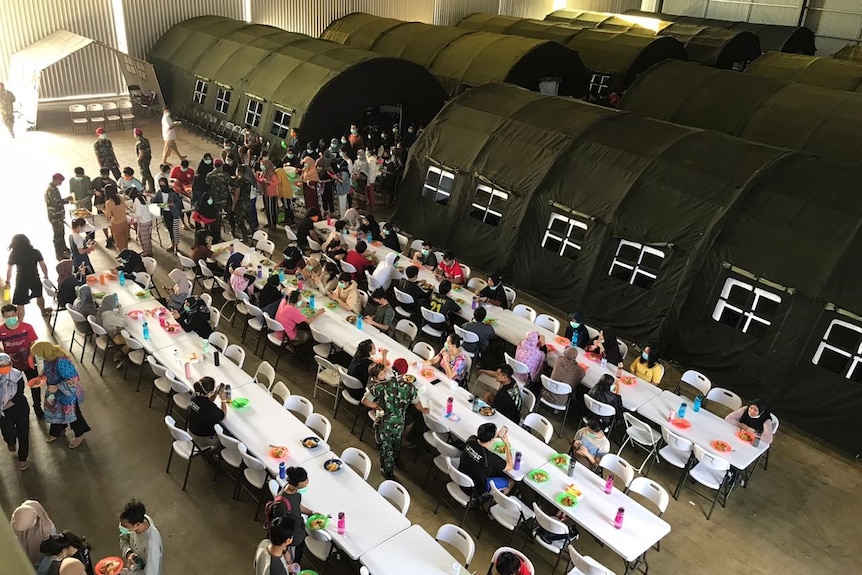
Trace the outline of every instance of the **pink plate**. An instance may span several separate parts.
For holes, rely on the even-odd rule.
[[[673,426],[682,429],[689,429],[692,425],[690,421],[682,418],[674,418],[671,422]]]

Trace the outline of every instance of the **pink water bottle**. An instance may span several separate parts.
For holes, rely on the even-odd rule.
[[[190,380],[191,378],[191,369],[190,364],[191,363],[187,362],[184,364],[185,378]]]
[[[446,414],[447,417],[451,415],[453,411],[453,404],[454,400],[452,396],[447,399]]]
[[[604,490],[606,494],[611,494],[613,489],[614,483],[614,478],[613,474],[610,474],[607,479],[606,482]]]
[[[302,279],[298,279],[297,286],[298,290],[302,291],[303,289],[303,281]]]
[[[623,524],[624,512],[624,508],[619,506],[614,522],[614,527],[617,529],[621,529]]]
[[[345,531],[345,512],[339,512],[337,522],[337,533],[340,535],[344,535]]]

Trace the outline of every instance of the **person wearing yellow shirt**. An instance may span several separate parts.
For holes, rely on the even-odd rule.
[[[654,384],[659,384],[664,372],[664,368],[658,361],[658,353],[649,345],[644,347],[641,356],[634,360],[629,371],[639,378]]]
[[[294,195],[293,190],[294,183],[290,178],[282,162],[276,162],[276,167],[274,174],[278,181],[277,189],[278,197],[281,198],[285,212],[286,221],[284,222],[288,225],[294,225],[295,221],[292,203]],[[290,171],[295,174],[295,168]]]

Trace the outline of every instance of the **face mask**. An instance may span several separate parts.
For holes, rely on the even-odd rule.
[[[212,164],[212,160],[208,159],[204,159],[204,163],[207,165],[208,165]]]
[[[207,200],[207,205],[213,205],[213,199],[211,198]]]
[[[392,130],[393,133],[396,134],[398,133],[398,129],[397,127],[393,127]]]
[[[83,178],[83,176],[75,176],[75,180],[77,181],[81,181]]]
[[[192,310],[188,307],[185,307],[184,305],[183,310],[186,313],[190,313],[191,311]]]
[[[118,529],[120,534],[123,535],[128,535],[132,533],[132,531],[131,530],[126,528],[121,525],[118,525]]]
[[[293,159],[294,158],[294,154],[290,153],[285,156],[289,159]]]
[[[0,366],[0,375],[8,375],[11,371],[12,367],[11,365],[7,365],[5,366]]]
[[[186,167],[181,167],[181,171],[184,172],[188,171],[188,168]]]
[[[384,237],[388,236],[389,232],[386,230],[382,230],[381,233],[382,236]]]
[[[341,141],[342,144],[347,144],[347,140],[346,138],[342,138]]]
[[[577,329],[580,325],[580,323],[572,321],[573,322],[570,322],[571,327]]]
[[[429,250],[425,249],[422,249],[421,252],[422,255],[427,257],[429,254]]]
[[[338,150],[338,144],[334,144],[330,145],[330,150],[334,152]]]
[[[307,151],[309,153],[313,153],[314,150],[312,148],[308,148]]]
[[[414,132],[415,131],[411,128],[412,129],[408,129],[408,133],[413,134]]]
[[[4,321],[5,324],[8,328],[13,329],[18,325],[19,321],[17,317],[11,317],[9,318],[5,318]]]
[[[358,133],[357,129],[353,129],[353,127],[350,131],[352,135],[353,134],[354,135]]]
[[[235,160],[229,159],[227,159],[226,162],[229,165],[233,165],[234,161]]]
[[[343,282],[338,282],[338,286],[341,290],[342,289],[346,288],[346,284]]]
[[[228,150],[232,147],[231,146],[230,144],[226,144],[222,147],[226,150]]]
[[[641,356],[644,361],[648,361],[649,357],[647,353],[646,354],[645,352],[641,354]]]
[[[108,137],[107,136],[106,134],[101,134],[100,136],[99,134],[99,139],[104,140]]]
[[[309,265],[310,266],[306,266],[305,269],[308,272],[313,272],[313,267]]]
[[[303,494],[308,491],[308,486],[305,486],[307,487],[297,489],[296,492],[299,494]]]

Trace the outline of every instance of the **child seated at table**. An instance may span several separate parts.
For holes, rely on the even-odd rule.
[[[601,425],[597,419],[592,418],[588,421],[586,426],[581,428],[576,431],[569,454],[575,458],[581,464],[594,471],[598,468],[601,458],[610,451],[610,443],[603,431]]]

